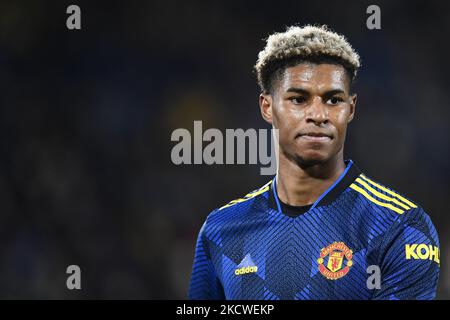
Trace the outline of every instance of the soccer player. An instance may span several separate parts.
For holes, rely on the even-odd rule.
[[[263,119],[279,130],[279,159],[276,177],[262,187],[211,212],[202,227],[198,236],[189,292],[190,299],[435,299],[439,270],[439,243],[436,231],[429,217],[417,203],[363,173],[351,159],[345,160],[343,153],[347,125],[354,119],[356,99],[351,87],[360,65],[359,56],[343,36],[335,33],[325,27],[295,26],[282,33],[277,33],[270,36],[264,49],[259,54],[255,69],[262,92],[259,98],[260,109]]]

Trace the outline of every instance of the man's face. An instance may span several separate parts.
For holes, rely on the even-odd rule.
[[[349,78],[343,67],[339,65],[329,64],[315,64],[303,63],[293,67],[287,68],[282,79],[275,82],[272,94],[261,94],[260,99],[261,111],[264,119],[272,124],[274,128],[279,129],[279,140],[280,150],[286,157],[306,166],[326,162],[342,150],[345,139],[347,124],[353,119],[356,101],[356,95],[350,95],[349,88]]]

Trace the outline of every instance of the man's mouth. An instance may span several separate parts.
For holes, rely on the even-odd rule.
[[[332,135],[321,132],[306,132],[298,135],[297,137],[303,139],[310,141],[323,142],[329,141],[334,138],[333,137]]]

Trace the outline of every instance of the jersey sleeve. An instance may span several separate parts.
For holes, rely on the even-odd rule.
[[[225,299],[223,288],[219,278],[218,277],[213,263],[211,259],[211,255],[206,237],[207,222],[205,222],[202,227],[198,235],[195,251],[194,259],[191,276],[189,291],[189,299],[196,300],[218,300]]]
[[[380,289],[375,291],[373,299],[395,300],[430,300],[435,298],[439,274],[440,261],[439,260],[439,242],[437,232],[431,220],[422,208],[418,207],[404,213],[402,217],[395,222],[388,235],[387,234],[380,253],[381,285]]]

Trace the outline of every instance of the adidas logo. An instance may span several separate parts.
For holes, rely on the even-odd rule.
[[[234,275],[242,275],[252,273],[256,273],[258,269],[258,268],[252,260],[250,256],[250,254],[247,254],[238,266],[234,273],[236,274]]]

